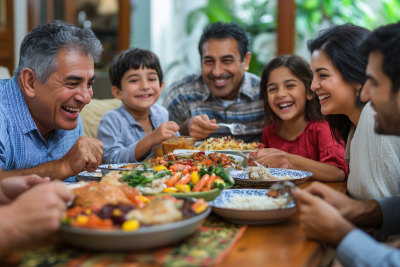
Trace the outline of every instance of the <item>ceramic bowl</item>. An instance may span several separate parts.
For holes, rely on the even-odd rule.
[[[278,209],[260,210],[243,210],[227,208],[227,203],[229,203],[230,199],[236,195],[245,196],[265,196],[268,190],[264,189],[227,189],[222,192],[214,201],[208,202],[212,208],[213,212],[220,216],[225,220],[232,223],[240,224],[257,225],[261,225],[279,223],[284,221],[288,219],[296,210],[294,201],[285,208]]]

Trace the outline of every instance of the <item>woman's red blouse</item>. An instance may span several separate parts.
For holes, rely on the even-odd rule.
[[[268,125],[263,129],[262,142],[265,146],[265,148],[275,148],[284,151],[288,153],[297,155],[320,162],[331,164],[343,170],[347,180],[348,174],[348,165],[344,158],[345,148],[335,141],[331,133],[328,123],[325,121],[319,122],[309,121],[304,130],[298,135],[296,139],[292,141],[284,139],[275,133],[276,124],[275,123]]]

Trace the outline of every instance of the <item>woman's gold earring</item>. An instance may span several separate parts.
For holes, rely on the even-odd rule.
[[[357,87],[356,91],[356,95],[359,96],[361,90],[361,86],[360,86],[358,87]]]

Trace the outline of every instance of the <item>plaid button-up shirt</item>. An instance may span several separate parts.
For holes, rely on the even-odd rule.
[[[71,148],[76,141],[83,133],[82,122],[80,116],[77,128],[70,131],[59,129],[52,130],[47,141],[42,137],[34,122],[15,77],[9,79],[0,80],[0,166],[4,171],[8,170],[25,169],[29,168],[51,161],[57,160],[64,156]]]
[[[221,101],[213,95],[205,83],[201,74],[196,74],[187,76],[173,84],[167,93],[164,102],[164,107],[168,108],[170,120],[175,121],[178,125],[190,118],[197,115],[206,114],[211,119],[216,119],[217,123],[240,123],[246,125],[246,134],[234,137],[237,139],[242,139],[247,142],[254,141],[260,141],[262,132],[262,124],[264,116],[263,102],[261,98],[259,84],[261,79],[253,74],[245,72],[238,96],[234,100],[232,104],[227,107],[224,106]],[[227,127],[220,127],[216,132],[208,137],[219,137],[232,135]]]

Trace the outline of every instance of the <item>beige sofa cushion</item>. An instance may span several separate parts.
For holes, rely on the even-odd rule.
[[[96,99],[91,99],[91,102],[82,109],[81,113],[80,113],[83,125],[84,135],[90,137],[97,138],[97,130],[99,123],[101,119],[107,111],[118,108],[121,104],[121,101],[115,98],[113,99],[106,99],[102,100]]]

